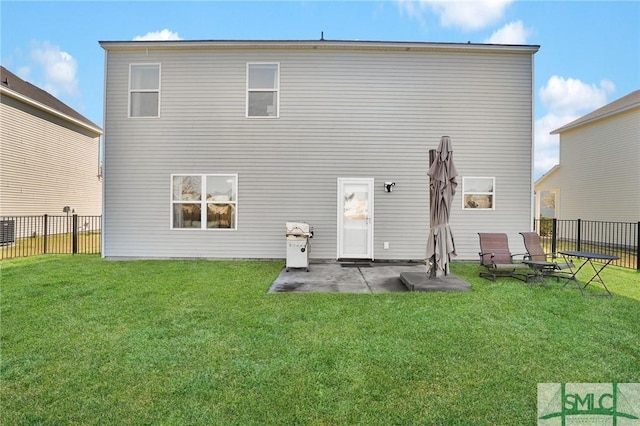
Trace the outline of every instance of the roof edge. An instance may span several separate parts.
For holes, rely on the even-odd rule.
[[[640,91],[634,91],[629,94],[624,96],[601,107],[592,112],[582,116],[561,127],[550,132],[549,134],[553,135],[601,120],[633,109],[640,108],[640,101],[636,101],[628,104],[623,104],[618,107],[602,113],[600,115],[598,112],[612,106],[628,97],[636,94],[640,94]]]
[[[630,105],[610,112],[606,114],[600,115],[591,119],[583,121],[577,122],[580,118],[568,124],[550,132],[551,135],[559,134],[559,133],[591,123],[629,110],[640,107],[640,104],[636,104],[634,105]]]
[[[535,186],[539,185],[546,180],[556,173],[560,168],[560,164],[556,164],[550,169],[537,179],[534,183],[534,188],[536,187]]]
[[[452,51],[471,50],[493,52],[504,52],[535,53],[540,49],[540,45],[519,45],[446,42],[417,42],[393,41],[329,40],[323,39],[319,40],[179,40],[157,41],[99,41],[100,46],[106,50],[114,50],[130,48],[152,49],[157,48],[167,49],[180,48],[272,48],[331,48],[335,49],[348,48],[373,49],[406,50],[410,51],[431,50]]]
[[[101,136],[103,133],[102,129],[95,125],[91,125],[70,116],[44,104],[36,101],[28,97],[10,89],[0,85],[0,94],[6,95],[11,97],[36,108],[63,119],[85,129],[97,134],[97,136]]]

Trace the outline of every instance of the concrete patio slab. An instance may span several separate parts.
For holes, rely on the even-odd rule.
[[[405,272],[400,274],[400,279],[407,288],[411,291],[470,291],[471,287],[469,283],[453,275],[449,275],[441,277],[429,278],[426,273]]]
[[[342,267],[336,263],[328,263],[326,264],[311,264],[309,272],[304,269],[290,269],[287,273],[286,269],[283,269],[270,288],[269,292],[337,292],[360,293],[369,293],[370,290],[358,267]]]
[[[280,273],[269,289],[269,293],[286,292],[321,292],[362,293],[402,292],[411,291],[468,291],[471,287],[462,280],[449,276],[445,282],[429,283],[424,284],[419,282],[419,277],[427,278],[425,265],[418,263],[369,263],[360,265],[348,264],[344,266],[337,262],[311,264],[309,273],[304,269],[292,269],[288,272],[284,268]],[[402,276],[407,276],[408,280],[402,280]]]
[[[369,286],[372,293],[393,292],[405,292],[409,289],[404,285],[400,279],[401,273],[412,273],[417,274],[422,273],[426,275],[426,267],[423,263],[409,266],[404,265],[384,264],[380,264],[384,266],[360,267],[360,272]]]

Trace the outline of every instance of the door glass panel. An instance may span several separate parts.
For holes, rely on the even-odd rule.
[[[369,239],[369,185],[365,183],[345,183],[343,189],[343,241],[342,253],[344,257],[360,257],[368,255]]]

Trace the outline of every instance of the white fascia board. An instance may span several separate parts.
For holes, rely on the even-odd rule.
[[[560,165],[556,164],[539,178],[534,182],[534,188],[540,185],[541,184],[553,175],[560,169]]]
[[[181,40],[177,41],[99,41],[100,46],[106,50],[183,49],[215,48],[254,49],[258,48],[285,49],[307,48],[318,49],[347,49],[380,50],[429,51],[464,51],[487,52],[520,53],[532,54],[537,52],[541,46],[535,45],[509,45],[466,43],[397,42],[365,41],[334,41],[326,40],[304,41],[271,41],[233,40],[229,41],[221,40]]]
[[[601,115],[595,116],[588,120],[580,121],[581,117],[568,124],[564,126],[550,132],[549,134],[552,135],[559,134],[566,131],[591,123],[619,114],[623,112],[635,109],[640,107],[637,103],[636,104],[630,105]]]

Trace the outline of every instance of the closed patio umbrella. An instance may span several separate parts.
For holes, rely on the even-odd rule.
[[[436,154],[436,158],[430,166],[428,172],[430,179],[430,229],[427,244],[428,271],[431,277],[449,274],[449,267],[450,257],[456,255],[453,236],[449,224],[451,208],[457,185],[456,177],[458,173],[453,161],[453,154],[450,137],[442,135]]]

